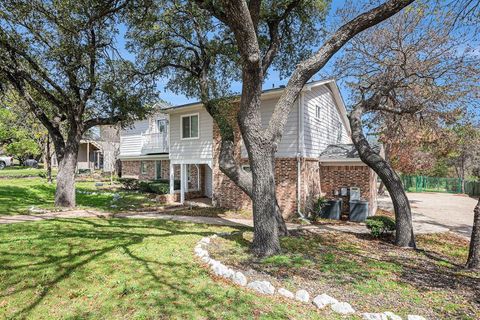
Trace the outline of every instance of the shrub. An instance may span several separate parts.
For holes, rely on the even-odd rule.
[[[139,182],[137,179],[131,178],[120,178],[119,181],[123,186],[124,189],[129,190],[138,190],[139,188]]]
[[[393,219],[386,216],[373,216],[375,217],[371,217],[367,218],[366,223],[367,228],[369,229],[371,234],[375,237],[379,237],[384,234],[387,233],[395,231],[396,227],[396,223]]]
[[[311,215],[311,220],[313,221],[317,221],[318,217],[320,216],[323,209],[328,203],[328,201],[326,197],[322,196],[318,198],[314,205],[314,209]]]

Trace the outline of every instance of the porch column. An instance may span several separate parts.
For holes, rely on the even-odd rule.
[[[171,162],[170,161],[169,168],[169,179],[170,194],[174,194],[174,164]]]
[[[184,204],[185,198],[185,187],[186,187],[185,183],[186,179],[185,180],[186,174],[186,166],[185,164],[181,164],[180,171],[180,203],[183,204]]]
[[[87,169],[91,170],[90,169],[90,156],[89,147],[90,145],[88,141],[87,142]]]

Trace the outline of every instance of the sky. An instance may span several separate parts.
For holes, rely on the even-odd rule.
[[[160,98],[172,105],[179,105],[194,102],[197,100],[195,99],[188,98],[184,95],[179,95],[166,89],[166,84],[169,79],[160,79],[157,84],[158,90],[160,94]],[[263,87],[265,89],[277,88],[282,85],[286,85],[289,79],[281,79],[278,71],[271,69],[269,72],[268,76],[265,80]],[[125,49],[125,37],[126,27],[122,24],[119,28],[119,35],[117,39],[119,51],[123,58],[131,60],[135,60],[133,55]],[[337,9],[341,7],[345,4],[346,0],[332,0],[331,8],[327,20],[333,20],[333,15]],[[233,83],[231,88],[233,92],[241,92],[241,83],[237,82]],[[323,74],[329,74],[331,71],[331,64],[327,64],[322,71]],[[323,78],[318,74],[311,78],[311,80],[320,80]],[[347,93],[345,88],[339,87],[345,99],[347,94]]]

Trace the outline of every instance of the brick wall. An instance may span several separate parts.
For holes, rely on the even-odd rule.
[[[376,188],[376,173],[367,166],[363,165],[352,166],[344,165],[342,166],[320,166],[320,177],[322,185],[322,192],[324,192],[327,198],[335,197],[334,192],[342,187],[359,187],[361,192],[361,198],[369,201],[369,208],[370,214],[374,214],[376,210],[376,197],[377,193]],[[348,211],[348,204],[347,202],[348,198],[344,197],[344,209]]]
[[[141,180],[151,180],[156,179],[155,170],[155,160],[143,160],[146,169],[146,173],[144,175],[141,171],[141,161],[137,160],[131,161],[127,160],[122,162],[122,177],[127,178],[133,178]],[[170,164],[169,160],[161,160],[161,179],[169,179],[169,164]]]

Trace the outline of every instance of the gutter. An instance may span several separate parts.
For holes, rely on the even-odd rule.
[[[304,214],[301,210],[301,194],[302,190],[301,186],[302,182],[301,171],[301,160],[304,155],[305,146],[304,143],[304,95],[303,91],[299,94],[298,105],[298,125],[297,148],[297,200],[297,213],[302,220],[307,220]]]

